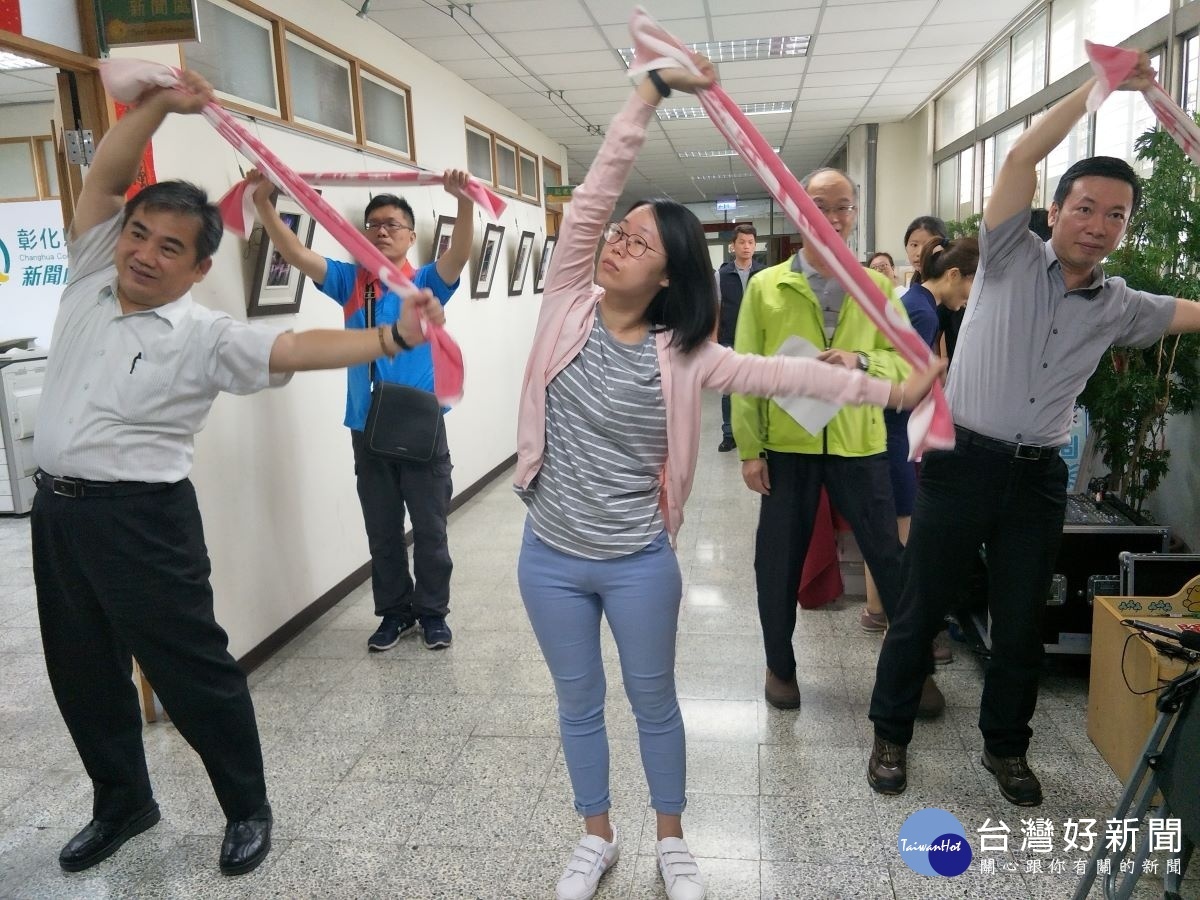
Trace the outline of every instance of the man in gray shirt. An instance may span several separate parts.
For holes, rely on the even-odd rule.
[[[902,572],[903,590],[880,654],[870,712],[876,735],[866,774],[874,791],[896,795],[906,788],[906,752],[922,682],[930,667],[927,649],[982,543],[988,550],[992,653],[986,668],[979,722],[984,742],[982,765],[995,776],[1004,797],[1018,806],[1038,806],[1042,800],[1041,785],[1026,761],[1043,652],[1040,624],[1065,516],[1067,471],[1058,451],[1066,442],[1074,402],[1109,345],[1147,346],[1166,334],[1200,330],[1200,304],[1131,290],[1121,278],[1106,278],[1100,263],[1120,242],[1141,195],[1137,177],[1126,162],[1107,156],[1078,161],[1063,174],[1048,213],[1053,235],[1047,244],[1027,229],[1040,163],[1084,114],[1091,80],[1052,108],[1023,134],[1006,157],[984,212],[980,237],[980,262],[946,390],[957,427],[955,450],[926,453]],[[1141,90],[1153,75],[1145,54],[1122,90]]]

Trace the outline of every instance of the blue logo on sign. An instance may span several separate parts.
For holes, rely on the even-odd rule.
[[[961,874],[969,868],[973,855],[963,827],[954,815],[939,808],[927,808],[915,812],[906,819],[899,832],[898,849],[905,864],[916,873],[929,876],[953,877]]]
[[[9,252],[4,242],[0,239],[0,284],[8,281],[11,263]]]

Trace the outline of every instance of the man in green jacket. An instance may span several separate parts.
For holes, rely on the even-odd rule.
[[[746,486],[762,496],[756,543],[755,573],[767,664],[765,698],[775,708],[794,709],[801,705],[792,640],[796,619],[797,592],[822,487],[826,487],[832,504],[850,523],[865,560],[877,582],[885,610],[890,615],[899,596],[902,546],[898,535],[886,453],[886,432],[881,409],[868,406],[844,407],[821,429],[809,432],[772,400],[735,394],[732,404],[733,429]],[[739,314],[734,346],[738,352],[772,356],[789,337],[800,337],[815,347],[819,360],[896,381],[905,379],[911,370],[808,245],[790,260],[760,272],[748,283]],[[856,221],[856,194],[852,182],[840,171],[822,168],[806,178],[804,187],[839,235],[848,242]],[[931,678],[921,705],[926,716],[938,715],[945,704]],[[882,274],[867,271],[901,316],[906,314],[890,283]]]

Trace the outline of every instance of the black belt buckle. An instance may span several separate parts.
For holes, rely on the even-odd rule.
[[[1038,446],[1017,443],[1014,455],[1015,458],[1023,460],[1034,461],[1041,459],[1045,448]]]

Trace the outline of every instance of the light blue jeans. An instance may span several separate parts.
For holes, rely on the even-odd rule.
[[[676,697],[674,670],[677,625],[682,586],[678,562],[664,532],[640,552],[612,560],[587,560],[550,548],[535,535],[527,520],[518,567],[518,580],[524,604],[555,684],[564,755],[573,786],[575,809],[583,816],[599,815],[610,809],[609,752],[604,715],[606,682],[600,647],[600,618],[606,616],[617,644],[624,683],[638,727],[641,755],[653,808],[660,813],[678,815],[684,810],[686,769],[684,725]]]

